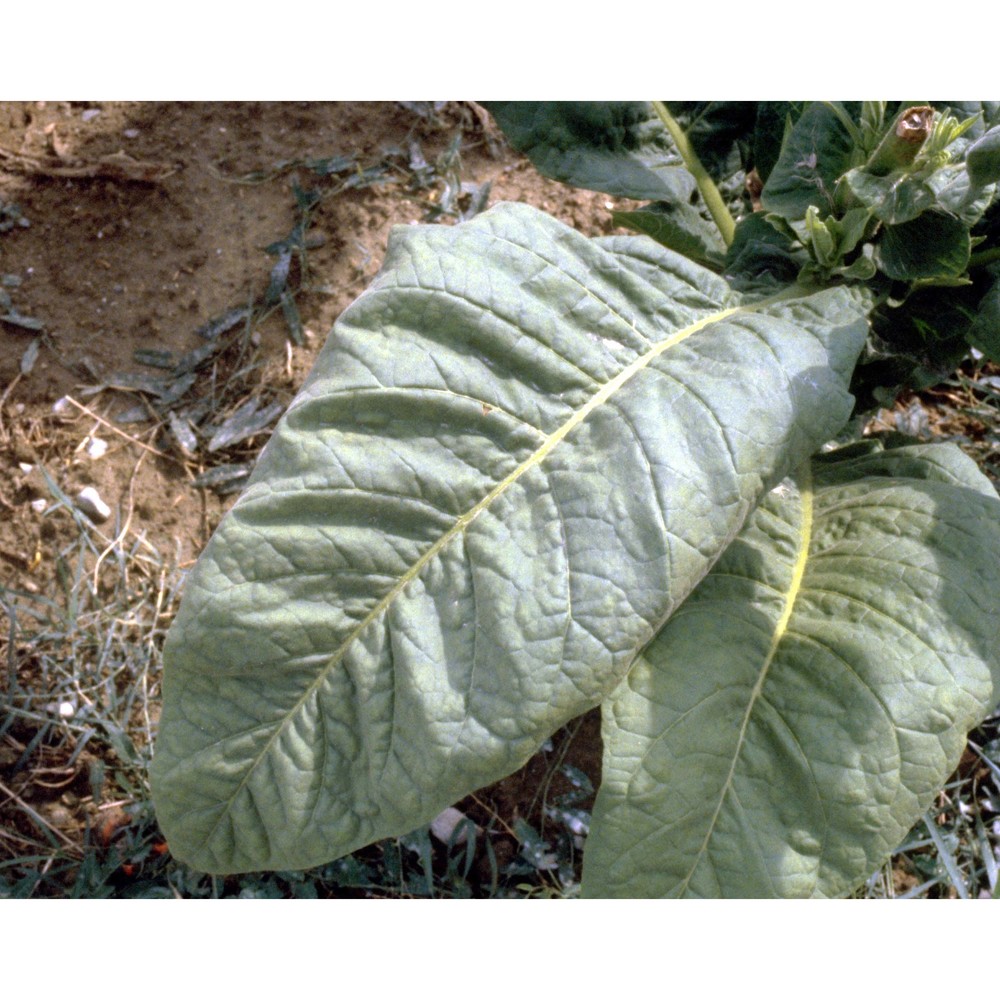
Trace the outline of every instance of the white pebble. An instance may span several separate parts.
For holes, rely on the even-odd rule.
[[[103,456],[107,451],[109,446],[107,441],[97,437],[88,437],[85,449],[88,456],[92,459],[97,459]]]
[[[75,713],[75,707],[72,702],[66,701],[61,701],[58,706],[58,713],[61,718],[65,719],[69,719],[73,717]]]
[[[95,488],[86,486],[77,496],[76,501],[78,508],[95,523],[102,523],[108,520],[111,514],[111,510],[103,500]]]
[[[48,505],[47,499],[42,498],[38,498],[31,501],[30,506],[36,513],[40,514],[44,513]]]
[[[467,819],[464,813],[453,807],[448,807],[430,822],[430,830],[433,836],[443,843],[449,843],[461,823]],[[459,831],[453,843],[460,845],[466,843],[468,824]],[[479,827],[473,827],[478,835]]]

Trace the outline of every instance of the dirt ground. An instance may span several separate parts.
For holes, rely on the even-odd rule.
[[[488,203],[518,199],[542,208],[587,234],[611,232],[611,199],[546,181],[493,132],[482,110],[471,104],[426,105],[335,103],[166,103],[0,102],[0,508],[0,588],[45,595],[54,586],[61,552],[79,533],[69,509],[52,509],[52,481],[71,500],[89,486],[109,508],[106,536],[141,539],[189,566],[238,492],[210,489],[211,474],[248,464],[266,439],[267,427],[227,447],[206,446],[211,430],[248,403],[280,409],[290,401],[338,314],[363,290],[380,266],[390,227],[433,219],[449,225],[488,189]],[[548,763],[539,761],[465,805],[475,822],[523,814],[537,797]],[[598,784],[600,764],[599,720],[592,714],[554,749]],[[290,291],[301,327],[298,344],[284,306],[271,293],[280,252],[273,249],[307,217],[308,226],[293,258],[284,288]],[[204,352],[184,381],[185,358]],[[180,414],[188,435],[171,423]],[[206,398],[219,413],[205,415]]]
[[[41,487],[21,466],[44,464],[70,496],[91,485],[111,507],[133,498],[132,528],[161,541],[176,540],[187,559],[196,554],[225,505],[188,484],[200,470],[165,445],[174,462],[151,453],[135,474],[143,450],[121,436],[126,433],[161,452],[162,427],[115,421],[145,395],[133,386],[160,373],[136,360],[136,351],[167,352],[175,359],[206,343],[195,331],[264,294],[275,259],[263,249],[287,236],[296,222],[295,184],[310,184],[300,163],[353,155],[359,168],[392,161],[380,182],[325,197],[310,215],[309,264],[312,281],[295,296],[305,344],[292,350],[280,310],[255,326],[268,389],[287,403],[336,317],[378,272],[390,227],[424,220],[438,190],[416,190],[406,168],[415,142],[429,164],[461,133],[461,181],[492,184],[488,201],[523,200],[545,209],[587,233],[610,230],[608,196],[572,191],[538,176],[526,161],[485,133],[475,106],[451,104],[423,116],[400,104],[308,103],[0,103],[0,204],[17,206],[19,218],[0,238],[0,265],[15,316],[31,318],[31,327],[0,321],[0,509],[0,582],[12,582],[39,551],[40,518],[29,506]],[[75,449],[93,432],[111,445],[99,460]],[[43,325],[40,350],[29,374],[21,374],[25,353],[39,334],[33,325]],[[52,406],[65,395],[74,400],[57,416]],[[90,391],[109,382],[123,388]]]

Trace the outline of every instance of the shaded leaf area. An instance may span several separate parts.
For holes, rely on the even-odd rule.
[[[744,101],[666,102],[667,106],[682,128],[702,164],[714,179],[722,179],[744,169],[750,156],[758,107],[756,102]]]
[[[788,235],[778,230],[760,213],[754,213],[740,220],[736,227],[734,238],[727,252],[724,275],[734,287],[746,291],[756,288],[771,289],[781,288],[793,282],[806,260],[805,252],[796,246]]]
[[[899,386],[923,389],[949,378],[957,366],[968,354],[970,343],[992,360],[1000,360],[1000,266],[992,265],[975,271],[971,283],[948,288],[945,296],[937,286],[918,289],[901,303],[886,302],[877,307],[872,316],[872,333],[867,350],[852,379],[852,389],[858,400],[857,409],[862,412],[887,403],[896,395]]]
[[[989,282],[987,291],[979,297],[972,320],[966,332],[966,337],[970,343],[992,361],[1000,363],[1000,266],[995,265],[985,271],[985,277]],[[979,287],[986,283],[981,281]]]
[[[997,182],[1000,178],[1000,126],[995,126],[976,140],[966,151],[966,165],[970,184],[974,187],[980,187]]]
[[[876,258],[881,269],[890,279],[910,281],[925,279],[956,277],[962,273],[968,265],[970,253],[970,237],[968,229],[959,219],[937,212],[926,212],[917,218],[897,225],[888,226],[876,249]]]
[[[541,174],[574,186],[640,200],[688,202],[695,190],[694,180],[686,169],[666,129],[648,102],[488,102],[486,106],[514,148],[528,156]]]
[[[745,303],[717,276],[640,237],[589,240],[531,208],[503,204],[462,226],[396,229],[381,277],[340,319],[310,377],[262,455],[245,493],[222,524],[193,572],[165,648],[164,711],[151,775],[158,815],[175,854],[209,872],[308,867],[427,822],[461,796],[515,770],[563,723],[595,705],[616,686],[637,653],[708,570],[764,491],[841,428],[852,407],[845,385],[866,333],[863,300],[846,288]]]
[[[706,219],[690,204],[658,202],[633,211],[611,213],[614,223],[648,235],[662,245],[678,252],[699,264],[718,270],[726,255],[726,247],[716,227]]]
[[[805,102],[789,102],[771,101],[758,103],[756,122],[752,138],[752,164],[762,182],[766,182],[779,158],[785,135],[804,110]]]
[[[967,733],[1000,699],[1000,642],[996,630],[1000,584],[1000,502],[988,481],[959,449],[945,444],[882,450],[878,442],[864,442],[815,458],[810,469],[770,493],[703,583],[645,651],[604,710],[604,778],[595,808],[584,866],[584,891],[595,896],[803,897],[844,895],[865,879],[916,823],[959,760]]]

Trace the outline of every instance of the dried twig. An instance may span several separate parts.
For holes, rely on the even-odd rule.
[[[180,170],[181,165],[176,163],[137,160],[123,151],[103,156],[91,161],[68,161],[55,157],[33,157],[0,148],[0,161],[4,169],[23,174],[62,178],[103,178],[125,182],[158,183]]]
[[[186,469],[186,464],[174,456],[146,444],[137,438],[124,432],[70,396],[66,396],[66,401],[87,415],[91,417],[112,432],[130,442],[147,451]]]

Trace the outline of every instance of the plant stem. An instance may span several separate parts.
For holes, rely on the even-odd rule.
[[[662,122],[669,132],[683,159],[685,166],[695,179],[700,193],[727,247],[732,243],[735,230],[735,222],[726,205],[716,185],[699,160],[684,132],[661,101],[651,101],[653,106]]]

